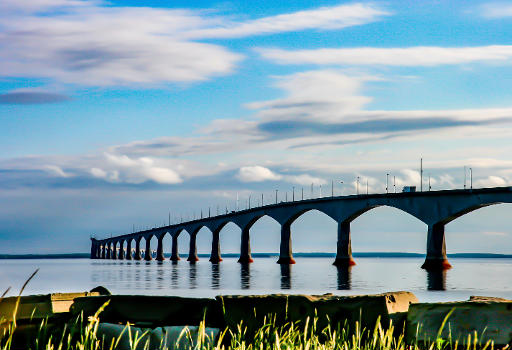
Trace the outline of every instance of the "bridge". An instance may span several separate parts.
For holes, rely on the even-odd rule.
[[[196,242],[198,232],[204,227],[208,228],[213,235],[210,262],[215,263],[222,261],[219,236],[227,223],[233,223],[241,229],[240,252],[239,263],[252,263],[250,244],[250,229],[259,219],[265,216],[271,217],[281,225],[281,236],[278,264],[293,264],[291,224],[307,211],[316,210],[329,216],[337,222],[337,250],[334,265],[341,266],[350,266],[355,264],[352,255],[350,225],[353,220],[369,210],[382,206],[397,208],[417,218],[428,226],[426,245],[426,258],[421,268],[429,270],[442,270],[451,268],[446,256],[445,225],[463,215],[483,207],[503,203],[512,203],[512,187],[496,187],[490,188],[417,192],[335,196],[303,200],[297,200],[261,206],[233,212],[151,229],[104,239],[91,238],[91,259],[152,260],[150,240],[153,236],[157,238],[156,260],[164,261],[163,240],[168,233],[172,238],[172,252],[170,260],[175,261],[181,260],[178,253],[178,236],[184,232],[189,234],[189,254],[187,260],[191,262],[198,261]],[[146,243],[144,257],[140,245],[143,237]],[[135,242],[135,250],[131,249]]]

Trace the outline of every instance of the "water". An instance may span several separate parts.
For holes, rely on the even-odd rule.
[[[331,293],[341,295],[366,294],[403,290],[412,291],[422,302],[436,301],[465,300],[471,295],[480,295],[512,298],[512,259],[485,259],[451,258],[453,268],[447,272],[429,273],[421,269],[423,258],[356,258],[357,265],[350,269],[339,269],[331,265],[333,258],[296,258],[297,264],[289,266],[277,265],[275,257],[267,258],[258,258],[248,266],[239,265],[234,258],[225,258],[220,265],[213,265],[204,258],[193,266],[182,259],[177,265],[167,261],[160,263],[155,261],[147,262],[76,259],[0,260],[0,290],[12,285],[11,295],[17,294],[25,280],[37,268],[41,269],[27,287],[24,294],[33,294],[57,292],[85,291],[100,285],[117,294],[174,295],[185,296],[210,297],[221,294],[245,294],[290,293],[318,294]]]

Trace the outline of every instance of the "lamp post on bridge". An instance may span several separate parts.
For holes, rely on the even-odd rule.
[[[470,172],[470,189],[472,189],[472,167],[469,168]]]
[[[359,184],[360,178],[361,177],[357,176],[356,183],[356,192],[358,196],[359,194]]]
[[[341,187],[341,196],[343,196],[343,186],[344,182],[342,181],[340,181]]]
[[[296,201],[295,200],[295,188],[293,185],[292,190],[292,202]]]
[[[278,204],[278,189],[276,189],[275,192],[275,203]]]
[[[388,194],[389,192],[388,187],[389,189],[389,173],[387,173],[386,176],[386,193]]]

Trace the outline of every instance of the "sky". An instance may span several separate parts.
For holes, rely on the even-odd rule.
[[[271,203],[277,189],[281,201],[303,192],[306,198],[330,195],[333,189],[336,195],[355,194],[359,176],[362,192],[385,193],[387,175],[392,192],[410,184],[420,187],[420,157],[424,167],[423,188],[435,190],[465,187],[476,187],[512,186],[512,36],[512,5],[508,2],[462,1],[252,1],[4,0],[0,1],[0,254],[88,252],[91,235],[103,238],[180,220],[247,206],[250,196],[255,206],[263,195],[265,203]],[[425,252],[427,227],[416,219],[396,209],[383,207],[367,212],[352,223],[353,251],[386,251]],[[512,205],[503,204],[474,211],[446,225],[447,252],[512,253],[509,217]],[[307,212],[292,225],[293,251],[335,251],[336,223],[320,212]],[[263,217],[251,230],[252,249],[257,252],[277,252],[279,248],[279,224]],[[240,229],[230,224],[221,233],[222,252],[238,252]],[[198,239],[199,253],[208,253],[212,235],[203,228]],[[180,235],[180,251],[186,251],[187,236]]]

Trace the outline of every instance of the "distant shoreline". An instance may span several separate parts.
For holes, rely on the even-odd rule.
[[[90,257],[90,253],[70,253],[68,254],[0,254],[0,260],[11,259],[81,259]],[[425,257],[425,254],[417,253],[393,252],[359,252],[357,253],[353,253],[353,257],[386,258],[420,258]],[[512,254],[477,253],[455,253],[451,254],[447,254],[448,258],[512,258]],[[294,257],[302,257],[321,258],[330,257],[334,258],[337,254],[333,253],[313,252],[311,253],[294,253]],[[253,253],[252,256],[257,258],[260,257],[278,257],[279,253]],[[222,257],[237,257],[240,255],[236,253],[223,253]],[[198,254],[199,257],[209,257],[209,254]],[[186,253],[179,256],[186,257]]]

